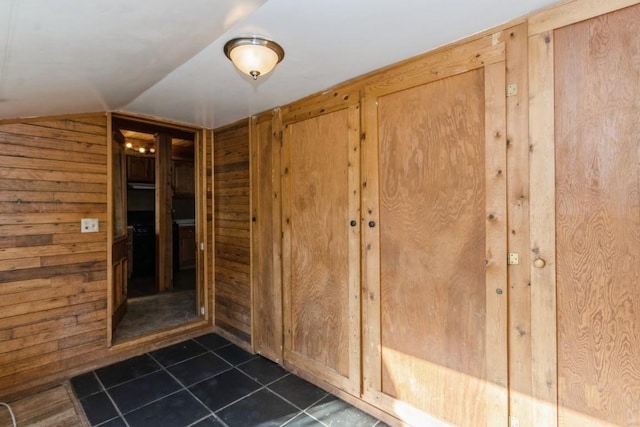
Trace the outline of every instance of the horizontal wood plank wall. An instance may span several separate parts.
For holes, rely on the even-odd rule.
[[[8,390],[29,385],[36,386],[88,359],[95,358],[106,345],[107,241],[107,140],[106,115],[0,125],[0,397]],[[80,218],[98,218],[100,232],[80,234]]]
[[[29,392],[49,386],[77,374],[211,331],[211,322],[180,328],[174,331],[109,348],[107,337],[107,123],[106,114],[96,114],[25,120],[21,122],[13,120],[0,123],[0,401],[7,401]],[[99,233],[80,234],[80,218],[99,218]]]
[[[251,343],[250,235],[250,216],[249,121],[245,120],[214,132],[214,203],[215,259],[215,326],[246,343]]]

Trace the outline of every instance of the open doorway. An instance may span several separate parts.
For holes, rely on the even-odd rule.
[[[126,270],[120,286],[120,297],[112,319],[112,342],[116,343],[185,324],[201,317],[198,300],[196,210],[196,142],[195,133],[119,118],[113,118],[113,132],[114,156],[119,149],[120,165],[119,181],[119,188],[114,178],[114,199],[121,200],[122,217],[126,220],[127,253],[119,256],[126,256]]]

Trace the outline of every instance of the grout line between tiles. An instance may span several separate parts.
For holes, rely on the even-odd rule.
[[[198,402],[207,410],[208,410],[210,414],[201,419],[206,419],[207,417],[212,416],[216,419],[221,422],[224,427],[230,427],[221,419],[203,402],[194,394],[177,378],[170,372],[169,373],[168,369],[161,365],[161,369],[162,369],[181,386],[183,390],[184,390]],[[220,373],[201,381],[205,381],[209,379],[222,373],[221,371]],[[154,358],[149,353],[149,355],[153,360],[157,360]],[[233,368],[233,366],[228,370],[222,372],[226,372]],[[191,387],[198,383],[195,383],[189,387]]]
[[[108,390],[104,385],[95,371],[92,371],[98,382],[103,389],[103,390],[108,398],[111,402],[117,413],[124,423],[126,427],[130,427],[128,423],[120,409],[108,391]]]

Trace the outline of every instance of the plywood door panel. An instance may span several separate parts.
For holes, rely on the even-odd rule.
[[[640,425],[640,139],[640,87],[638,79],[640,72],[640,5],[556,30],[554,36],[555,72],[556,244],[558,326],[559,421],[561,425]]]
[[[367,200],[379,195],[379,229],[373,240],[369,235],[365,240],[368,308],[364,327],[368,332],[366,364],[368,399],[382,403],[387,410],[412,422],[438,425],[442,422],[472,426],[507,424],[506,285],[506,180],[504,62],[499,63],[377,98],[368,104],[367,120],[375,120],[378,159],[366,153],[368,176],[378,171],[378,178],[366,181]],[[376,270],[368,265],[379,266],[379,284],[371,276]],[[370,241],[379,247],[379,252],[371,249]]]
[[[253,120],[251,129],[252,177],[252,251],[253,325],[252,335],[256,352],[277,362],[282,362],[283,341],[282,310],[282,284],[280,278],[280,245],[281,241],[280,220],[280,145],[281,135],[272,122],[272,115],[275,119],[279,115],[275,112]]]
[[[285,130],[286,172],[282,190],[288,194],[283,207],[285,240],[289,249],[283,256],[285,280],[285,363],[296,365],[352,393],[359,393],[359,193],[358,189],[359,117],[357,105],[288,125]]]

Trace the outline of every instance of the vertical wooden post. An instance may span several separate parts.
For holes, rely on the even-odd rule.
[[[172,221],[172,201],[173,197],[172,178],[171,143],[171,137],[167,135],[161,134],[156,136],[156,165],[155,169],[156,193],[155,206],[156,230],[156,242],[157,268],[156,266],[158,288],[159,292],[164,292],[173,288],[173,261],[172,254],[173,244]]]
[[[546,265],[537,269],[534,263],[530,264],[531,272],[531,318],[536,320],[531,325],[532,371],[532,396],[534,400],[533,426],[557,426],[557,358],[556,303],[555,244],[555,193],[554,114],[554,67],[553,32],[549,31],[530,37],[529,46],[530,148],[530,167],[532,184],[530,188],[531,200],[530,221],[532,258],[545,260]]]

